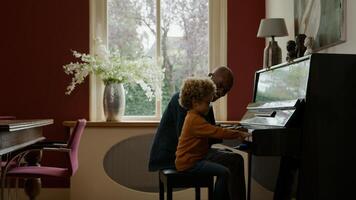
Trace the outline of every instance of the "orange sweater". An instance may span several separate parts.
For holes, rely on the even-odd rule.
[[[176,152],[176,158],[175,163],[177,171],[183,171],[188,169],[194,166],[196,162],[204,158],[208,151],[209,147],[208,138],[231,139],[239,137],[239,133],[226,129],[209,124],[204,118],[197,113],[192,110],[188,111],[183,125],[181,134],[179,138],[178,146]]]

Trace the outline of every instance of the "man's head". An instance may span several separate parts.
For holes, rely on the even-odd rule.
[[[211,77],[212,81],[215,83],[216,87],[216,91],[213,101],[215,101],[221,97],[225,96],[231,89],[233,85],[234,81],[233,73],[232,72],[229,68],[225,67],[222,66],[215,69],[213,73],[209,73],[209,77]]]

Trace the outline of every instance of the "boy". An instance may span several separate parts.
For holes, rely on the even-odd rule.
[[[216,85],[209,79],[188,78],[183,84],[180,94],[179,102],[182,107],[188,109],[184,122],[176,153],[175,167],[179,171],[188,171],[194,173],[217,175],[214,192],[214,199],[229,199],[229,196],[233,198],[240,195],[231,194],[237,191],[236,188],[228,178],[232,176],[232,171],[220,164],[206,160],[206,157],[209,153],[209,145],[208,138],[227,139],[238,139],[242,140],[250,134],[242,131],[225,129],[212,125],[205,120],[204,117],[208,112],[210,103],[213,99],[216,91]]]

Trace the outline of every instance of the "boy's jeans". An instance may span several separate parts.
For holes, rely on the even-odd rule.
[[[245,200],[246,198],[245,184],[244,171],[244,165],[243,158],[238,154],[226,151],[214,149],[210,149],[205,159],[200,161],[193,167],[188,171],[190,172],[200,174],[208,174],[213,175],[217,177],[215,184],[214,195],[214,199],[219,200]]]

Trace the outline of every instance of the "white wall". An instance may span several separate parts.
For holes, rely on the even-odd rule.
[[[108,176],[104,168],[103,164],[106,153],[116,144],[125,140],[138,136],[156,133],[156,126],[130,126],[126,127],[90,126],[90,124],[86,128],[80,142],[79,155],[79,161],[80,165],[78,171],[71,179],[70,197],[63,198],[60,200],[115,200],[119,199],[128,200],[155,200],[159,199],[158,193],[146,192],[136,190],[129,188],[114,181]],[[194,189],[190,188],[191,189],[173,192],[173,200],[185,200],[194,199]],[[247,154],[230,148],[233,151],[242,155],[244,159],[245,167],[245,177],[248,178],[248,165]],[[205,187],[201,192],[201,200],[207,200],[207,190]],[[143,164],[147,166],[146,162],[138,159],[137,165]],[[138,176],[147,177],[142,171],[137,173]],[[218,144],[214,147],[221,148],[229,148]],[[145,150],[138,147],[132,146],[138,151]],[[127,152],[127,156],[135,155],[133,153]],[[127,163],[125,159],[120,161]],[[133,170],[137,167],[131,166]],[[129,169],[126,173],[130,174]],[[121,151],[122,155],[126,153]],[[143,178],[142,181],[148,181]]]
[[[277,41],[282,50],[282,60],[284,63],[286,56],[286,44],[288,40],[294,40],[294,10],[293,6],[294,4],[294,0],[266,0],[266,18],[270,18],[275,17],[285,18],[286,23],[289,35],[289,36],[278,38],[276,38]],[[346,42],[337,45],[320,51],[322,53],[337,53],[356,54],[356,24],[354,19],[356,19],[356,0],[346,0]]]

